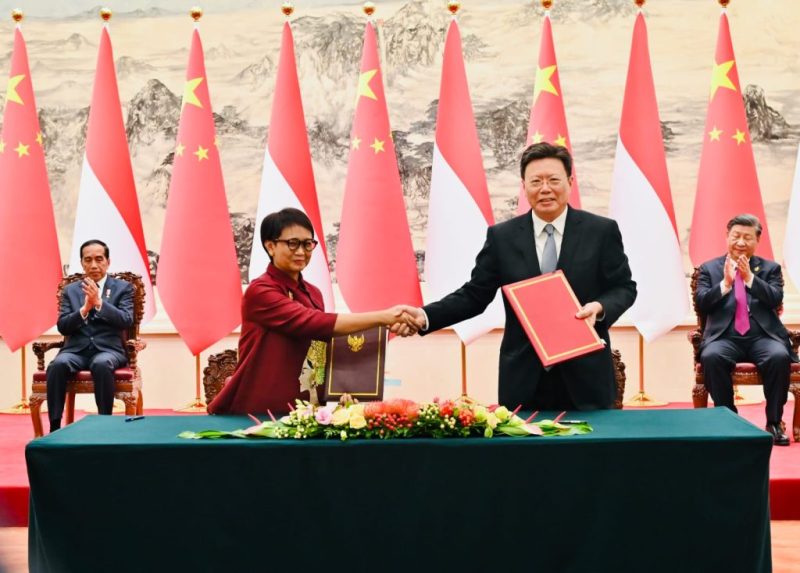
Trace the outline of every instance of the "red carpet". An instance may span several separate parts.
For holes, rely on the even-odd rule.
[[[0,414],[0,526],[27,526],[28,514],[28,484],[24,453],[25,444],[33,437],[30,416]],[[770,465],[770,507],[772,520],[800,520],[800,443],[792,443],[791,447],[773,447]],[[742,406],[739,411],[744,417],[762,429],[765,423],[763,405]],[[146,415],[174,415],[173,410],[146,410]],[[688,408],[691,404],[673,403],[666,408]],[[791,420],[791,409],[788,407],[784,417],[789,427]],[[84,417],[82,412],[76,412],[76,418]]]

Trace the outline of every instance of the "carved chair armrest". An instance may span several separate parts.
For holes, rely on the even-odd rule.
[[[702,332],[699,328],[688,332],[687,334],[687,338],[692,345],[693,346],[694,362],[697,363],[699,362],[700,352],[700,347],[702,340]]]
[[[796,354],[798,351],[798,347],[800,347],[800,330],[795,330],[787,329],[790,340],[790,343],[793,350]]]
[[[62,348],[64,344],[64,339],[56,341],[48,342],[34,342],[32,345],[32,349],[37,358],[37,367],[39,371],[44,371],[45,367],[44,363],[45,357],[45,353],[52,349]]]
[[[125,345],[128,358],[129,367],[134,370],[137,366],[137,357],[139,352],[146,348],[147,344],[145,341],[137,338],[138,339],[132,339],[125,341]]]

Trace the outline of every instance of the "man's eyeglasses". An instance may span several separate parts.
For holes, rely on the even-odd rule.
[[[289,250],[293,252],[297,250],[301,245],[306,252],[310,252],[314,250],[318,244],[318,241],[314,239],[308,239],[302,240],[295,238],[289,239],[274,239],[274,242],[279,243],[285,243],[289,249]]]

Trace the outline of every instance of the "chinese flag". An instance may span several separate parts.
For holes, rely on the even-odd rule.
[[[290,24],[286,22],[283,27],[282,42],[273,101],[267,148],[265,154],[250,263],[249,276],[251,282],[264,272],[269,261],[268,256],[260,240],[260,223],[266,215],[286,207],[296,208],[304,212],[311,220],[320,248],[313,252],[309,265],[303,272],[303,277],[321,290],[326,310],[332,312],[335,307],[323,229],[315,184],[306,126],[296,65],[293,37]]]
[[[337,277],[343,297],[352,312],[368,311],[403,303],[420,306],[422,301],[415,258],[410,236],[400,178],[390,128],[377,48],[376,33],[372,23],[367,23],[365,33],[354,120],[351,134],[350,151],[337,253]]]
[[[572,146],[568,131],[563,99],[549,13],[547,10],[543,19],[538,62],[534,87],[533,101],[530,115],[526,145],[542,142],[547,142],[565,147],[572,153]],[[574,179],[569,199],[570,206],[579,209],[581,205],[575,167],[573,162],[573,173]],[[521,214],[527,212],[530,208],[524,189],[521,187],[517,212]]]
[[[39,125],[25,42],[18,26],[15,30],[11,69],[6,93],[2,135],[0,135],[0,335],[11,350],[15,351],[34,339],[56,323],[58,311],[55,291],[62,275],[54,216],[45,163],[43,137]]]
[[[182,107],[165,219],[157,277],[157,286],[164,307],[177,330],[192,353],[196,355],[232,331],[241,321],[240,309],[242,295],[240,274],[226,199],[199,30],[194,29],[183,95]]]
[[[143,230],[119,96],[110,37],[106,23],[101,33],[94,87],[86,139],[86,147],[75,219],[70,265],[70,272],[81,272],[80,244],[90,239],[100,239],[108,244],[110,252],[110,272],[131,271],[141,276],[145,286],[145,322],[155,315],[155,305]]]
[[[689,246],[690,256],[694,266],[726,253],[726,224],[735,215],[749,213],[759,217],[763,230],[757,251],[762,256],[772,259],[773,253],[765,216],[742,96],[726,11],[722,10],[720,21],[703,144]]]

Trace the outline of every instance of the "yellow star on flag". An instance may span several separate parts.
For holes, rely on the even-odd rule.
[[[182,103],[182,109],[187,104],[191,104],[203,109],[202,103],[198,98],[195,91],[199,85],[204,80],[203,76],[185,81]]]
[[[184,156],[183,155],[185,149],[185,147],[183,144],[179,143],[176,147],[175,151],[176,155],[180,156]]]
[[[18,145],[15,149],[15,150],[18,154],[19,159],[23,156],[28,156],[29,154],[29,145],[25,145],[21,143],[20,141]]]
[[[715,64],[712,73],[712,79],[710,91],[710,99],[713,99],[718,89],[721,87],[735,91],[738,91],[728,76],[728,74],[734,65],[736,60],[730,60],[719,64]]]
[[[746,138],[745,133],[741,131],[737,128],[736,133],[732,136],[731,137],[736,140],[737,144],[737,146],[745,142]]]
[[[372,70],[369,70],[360,74],[358,83],[357,94],[357,99],[362,96],[377,100],[376,96],[372,89],[370,88],[369,83],[377,73],[377,68]]]
[[[554,140],[555,145],[565,147],[567,146],[566,138],[560,134],[558,134],[558,137]]]
[[[724,131],[718,129],[715,125],[712,131],[708,132],[710,139],[710,141],[720,141],[719,137],[723,132]]]
[[[380,152],[385,152],[384,145],[385,142],[380,140],[377,138],[375,138],[373,143],[369,146],[374,149],[375,154],[379,153]]]
[[[541,91],[547,92],[557,96],[559,95],[551,79],[556,70],[557,66],[555,64],[544,68],[540,68],[537,66],[534,88],[533,103],[535,104]]]
[[[533,144],[541,143],[543,140],[543,135],[537,131],[531,136],[530,141],[530,143]]]
[[[4,153],[5,146],[5,142],[1,139],[0,140],[0,153]]]
[[[352,143],[351,144],[353,149],[357,150],[361,149],[360,148],[361,139],[356,136],[352,139]]]
[[[16,90],[19,83],[25,78],[25,74],[10,77],[7,86],[6,101],[12,101],[21,105],[25,105],[23,101]]]
[[[192,153],[197,156],[199,162],[203,160],[204,159],[208,160],[208,149],[202,147],[202,146],[198,145],[198,151]]]
[[[43,146],[43,134],[39,131],[37,134],[35,139],[37,143],[41,146]]]

